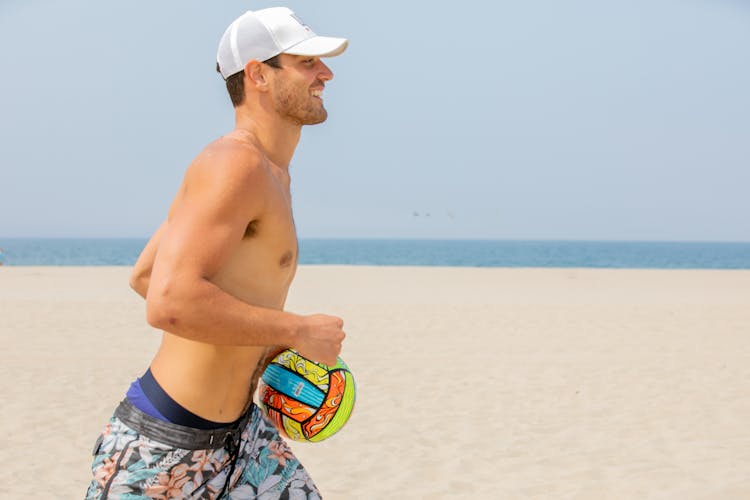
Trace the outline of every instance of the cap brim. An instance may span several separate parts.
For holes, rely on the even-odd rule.
[[[344,52],[348,45],[348,40],[343,38],[339,38],[319,36],[315,36],[299,43],[283,51],[285,53],[295,55],[325,57],[332,57],[337,56]]]

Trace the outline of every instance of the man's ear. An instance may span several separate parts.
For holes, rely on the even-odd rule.
[[[260,91],[265,91],[268,87],[268,80],[267,76],[268,68],[266,68],[264,64],[256,60],[251,60],[246,65],[244,69],[246,78],[247,78],[249,84],[253,86]]]

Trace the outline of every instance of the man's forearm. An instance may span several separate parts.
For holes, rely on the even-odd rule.
[[[277,345],[287,347],[293,345],[299,329],[299,316],[282,311],[248,304],[230,295],[208,280],[201,279],[178,287],[179,292],[170,292],[169,287],[147,294],[147,312],[148,322],[154,327],[191,340],[218,345],[257,346],[266,346]]]

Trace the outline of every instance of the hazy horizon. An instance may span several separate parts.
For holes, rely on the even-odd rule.
[[[676,244],[734,244],[749,245],[750,241],[734,240],[641,240],[619,239],[573,239],[525,238],[521,239],[513,238],[492,238],[470,237],[457,238],[443,237],[395,237],[387,236],[383,237],[375,236],[351,237],[344,236],[332,237],[323,237],[313,236],[307,237],[297,235],[300,241],[326,240],[325,241],[345,240],[364,241],[370,240],[379,241],[424,241],[489,242],[515,242],[562,243],[634,243],[657,244],[661,243]],[[147,241],[151,235],[135,236],[6,236],[0,235],[0,241],[23,240],[74,240],[78,241],[93,240],[140,240]]]

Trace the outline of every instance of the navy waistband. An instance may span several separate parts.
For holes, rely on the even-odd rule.
[[[166,421],[188,427],[199,429],[216,429],[225,427],[230,424],[208,420],[201,417],[188,410],[171,398],[157,382],[149,368],[139,380],[139,387],[143,394],[157,412],[149,411],[151,409],[139,406],[139,401],[144,403],[141,399],[133,397],[130,393],[128,399],[137,407],[141,410],[155,417],[162,417]]]
[[[164,421],[143,412],[134,406],[128,399],[124,399],[116,409],[114,416],[141,435],[172,447],[190,450],[217,449],[224,447],[229,443],[238,443],[243,429],[250,420],[254,412],[260,410],[252,403],[247,411],[236,421],[223,427],[214,429],[198,429]]]

